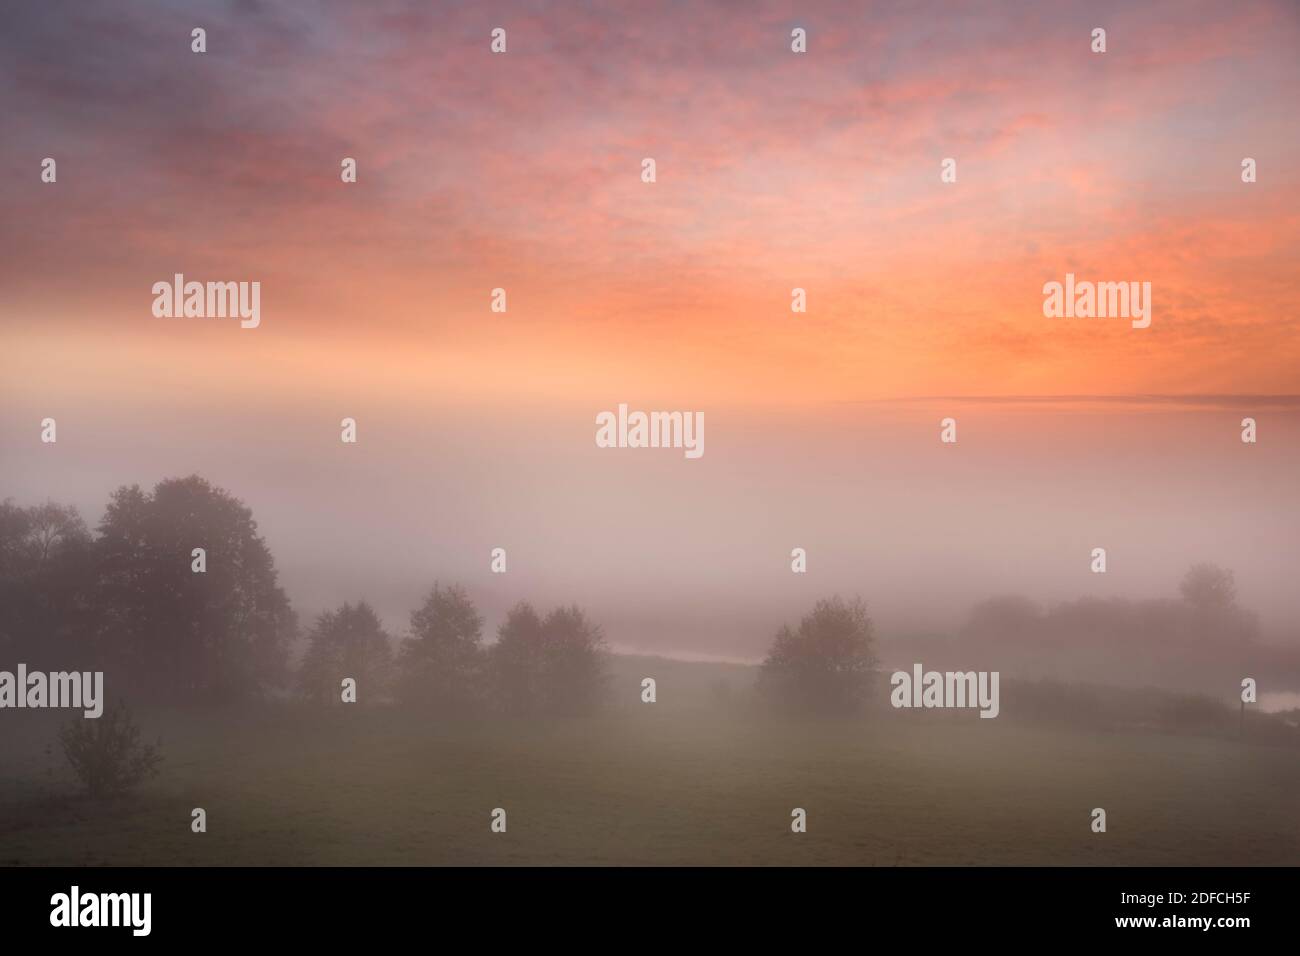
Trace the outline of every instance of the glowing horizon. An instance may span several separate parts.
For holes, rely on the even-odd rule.
[[[1215,6],[1178,4],[1040,19],[1018,4],[934,16],[923,7],[860,16],[852,5],[826,3],[804,17],[811,53],[789,55],[790,18],[766,5],[747,18],[683,7],[682,21],[574,11],[555,21],[530,3],[491,12],[367,9],[363,39],[353,10],[178,12],[147,3],[133,13],[78,12],[84,31],[62,29],[68,12],[23,8],[24,47],[5,49],[11,77],[0,97],[8,122],[0,196],[23,235],[0,265],[6,347],[18,375],[56,348],[79,372],[46,369],[45,388],[77,390],[110,384],[87,366],[105,344],[125,361],[113,380],[152,380],[157,367],[210,388],[229,378],[352,377],[370,394],[407,393],[423,373],[439,377],[432,391],[470,400],[508,393],[554,400],[622,388],[680,394],[679,402],[849,400],[939,394],[1300,392],[1296,321],[1300,137],[1292,104],[1300,23],[1286,4],[1254,3],[1225,15]],[[200,280],[261,280],[264,322],[258,330],[152,317],[150,286],[180,271]],[[1108,320],[1045,320],[1041,288],[1069,271],[1097,280],[1151,281],[1155,321],[1146,331]],[[213,47],[203,59],[157,39],[198,16],[208,25]],[[492,58],[485,41],[491,16],[512,27],[510,55]],[[1099,16],[1110,27],[1111,49],[1102,57],[1088,52],[1087,29]],[[58,157],[58,184],[38,182],[42,156]],[[358,183],[339,183],[341,158],[358,159]],[[509,313],[489,313],[489,292],[508,289]],[[791,288],[807,289],[808,314],[790,314]],[[1259,161],[1259,182],[1240,182],[1242,156]],[[957,159],[957,183],[939,182],[942,158]],[[658,182],[640,182],[640,160],[656,158]],[[73,65],[56,76],[45,67],[57,49]]]

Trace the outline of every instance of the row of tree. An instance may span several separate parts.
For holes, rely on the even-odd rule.
[[[293,687],[308,700],[340,700],[344,678],[355,680],[358,700],[387,700],[444,711],[500,710],[520,714],[582,714],[597,708],[606,689],[604,637],[598,627],[575,605],[541,613],[525,601],[510,610],[491,645],[483,642],[483,618],[461,586],[434,586],[399,641],[387,632],[373,608],[361,600],[322,614],[307,628],[307,648],[295,676],[289,667],[299,622],[278,580],[273,558],[246,505],[198,476],[161,481],[149,493],[134,485],[117,489],[93,535],[74,508],[50,503],[29,508],[0,502],[0,659],[46,669],[102,670],[111,674],[116,693],[148,701],[213,703],[237,700],[277,687]],[[797,629],[781,628],[763,671],[763,688],[773,701],[798,709],[847,710],[864,700],[874,662],[872,629],[861,601],[823,600]]]
[[[462,587],[435,585],[399,641],[387,633],[370,605],[350,602],[320,616],[307,631],[308,646],[295,680],[289,664],[299,625],[249,508],[223,490],[193,476],[162,481],[149,493],[134,485],[115,491],[94,535],[73,508],[50,503],[28,508],[0,502],[0,660],[49,669],[102,670],[111,674],[118,693],[154,700],[223,702],[260,693],[270,687],[296,687],[306,698],[338,700],[343,678],[356,680],[359,695],[453,712],[489,708],[524,714],[590,713],[604,693],[604,641],[599,628],[575,605],[541,614],[525,601],[511,609],[490,646],[483,641],[483,619]],[[1184,579],[1179,600],[1142,601],[1086,599],[1045,609],[1021,598],[999,598],[975,606],[959,644],[972,651],[1005,648],[1024,658],[1056,646],[1107,649],[1165,642],[1184,655],[1200,645],[1250,646],[1258,633],[1254,616],[1237,606],[1231,572],[1199,564]],[[869,695],[876,666],[874,630],[861,599],[820,601],[795,629],[784,625],[775,636],[758,682],[765,699],[785,709],[842,713],[859,708]]]
[[[483,619],[462,587],[436,585],[422,605],[411,616],[409,632],[394,655],[393,641],[368,603],[348,604],[319,616],[308,633],[308,647],[298,674],[298,688],[305,697],[320,702],[339,701],[341,677],[351,677],[372,700],[394,699],[407,706],[419,706],[442,712],[472,712],[490,708],[518,714],[585,714],[597,709],[607,684],[604,663],[605,644],[600,629],[576,606],[555,608],[543,617],[527,601],[516,604],[498,630],[496,643],[485,647],[482,637]]]
[[[352,678],[367,697],[455,711],[492,705],[520,713],[585,713],[597,706],[604,688],[604,641],[599,628],[576,606],[557,608],[542,616],[526,601],[511,609],[492,646],[483,645],[483,619],[462,588],[436,586],[411,617],[408,635],[397,645],[365,601],[322,614],[307,631],[308,647],[296,677],[289,666],[299,622],[278,579],[272,556],[246,505],[198,476],[161,481],[150,493],[132,485],[115,491],[94,535],[74,508],[52,503],[31,507],[0,502],[0,659],[44,669],[102,670],[112,674],[116,693],[139,699],[170,702],[228,702],[280,687],[295,687],[308,698],[339,700],[341,679]]]

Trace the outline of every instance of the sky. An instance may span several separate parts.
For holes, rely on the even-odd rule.
[[[1300,9],[1293,3],[453,3],[20,3],[5,9],[0,56],[0,498],[73,501],[94,524],[112,487],[198,471],[252,506],[295,603],[308,612],[367,596],[395,628],[435,577],[466,581],[495,620],[518,597],[590,605],[620,646],[752,658],[778,626],[828,590],[860,591],[891,629],[950,628],[973,599],[1011,590],[1048,600],[1098,592],[1166,596],[1193,559],[1229,564],[1276,634],[1300,639],[1295,563],[1300,219]],[[619,405],[706,412],[706,455],[594,447],[594,415]],[[190,279],[261,282],[261,324],[154,317],[152,284],[180,272]],[[1152,283],[1152,323],[1043,317],[1043,284],[1065,277]],[[1110,544],[1113,569],[1103,580],[1079,571],[1095,543]],[[487,553],[499,545],[510,555],[507,575],[488,574]],[[790,575],[793,546],[810,550],[809,575]],[[1260,420],[1259,445],[1238,441],[1244,415]],[[959,443],[939,444],[939,420],[957,417]],[[358,444],[338,442],[342,417],[357,418]],[[38,442],[43,417],[58,419],[58,444]],[[340,182],[342,158],[357,159],[357,183]],[[489,51],[492,28],[507,30],[507,53]],[[808,53],[790,52],[793,28],[807,30]],[[792,288],[807,290],[807,313],[790,312]],[[1107,29],[1107,52],[1090,52],[1092,28]],[[193,28],[207,30],[207,53],[190,52]],[[40,181],[43,158],[57,159],[57,183]],[[509,295],[505,314],[488,309],[496,287]],[[1242,158],[1256,160],[1258,181],[1242,183]],[[940,163],[955,158],[957,182],[941,182]],[[656,160],[656,182],[641,181],[644,158]]]

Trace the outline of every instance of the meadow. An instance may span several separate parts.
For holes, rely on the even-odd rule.
[[[692,694],[689,701],[617,706],[597,720],[423,719],[387,706],[314,708],[285,703],[206,713],[137,715],[148,739],[161,738],[165,758],[160,774],[131,795],[96,803],[79,794],[53,740],[60,717],[46,713],[6,714],[0,768],[0,865],[536,865],[719,864],[744,865],[1281,865],[1300,861],[1300,761],[1294,748],[1213,737],[1065,729],[1015,720],[881,711],[855,719],[794,720],[755,713],[727,695]],[[1092,833],[1089,815],[1095,806],[1107,809],[1108,833]],[[507,811],[507,832],[490,832],[490,813],[499,806]],[[790,832],[791,809],[807,810],[807,833]],[[190,832],[193,807],[207,810],[207,833]]]

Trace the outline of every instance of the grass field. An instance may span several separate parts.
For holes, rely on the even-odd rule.
[[[1300,760],[1293,749],[1195,737],[1066,732],[1006,721],[902,719],[797,722],[755,718],[725,709],[625,708],[599,720],[423,723],[388,708],[337,707],[323,713],[284,705],[233,714],[139,719],[150,737],[162,735],[163,771],[133,796],[98,805],[80,796],[53,743],[57,719],[48,713],[6,713],[0,764],[0,864],[273,864],[824,864],[838,865],[999,864],[1294,864],[1300,861]],[[808,810],[808,833],[789,832],[793,807]],[[1090,832],[1091,808],[1107,809],[1108,833]],[[190,832],[192,807],[207,809],[208,833]],[[489,832],[494,807],[507,810],[507,833]]]

